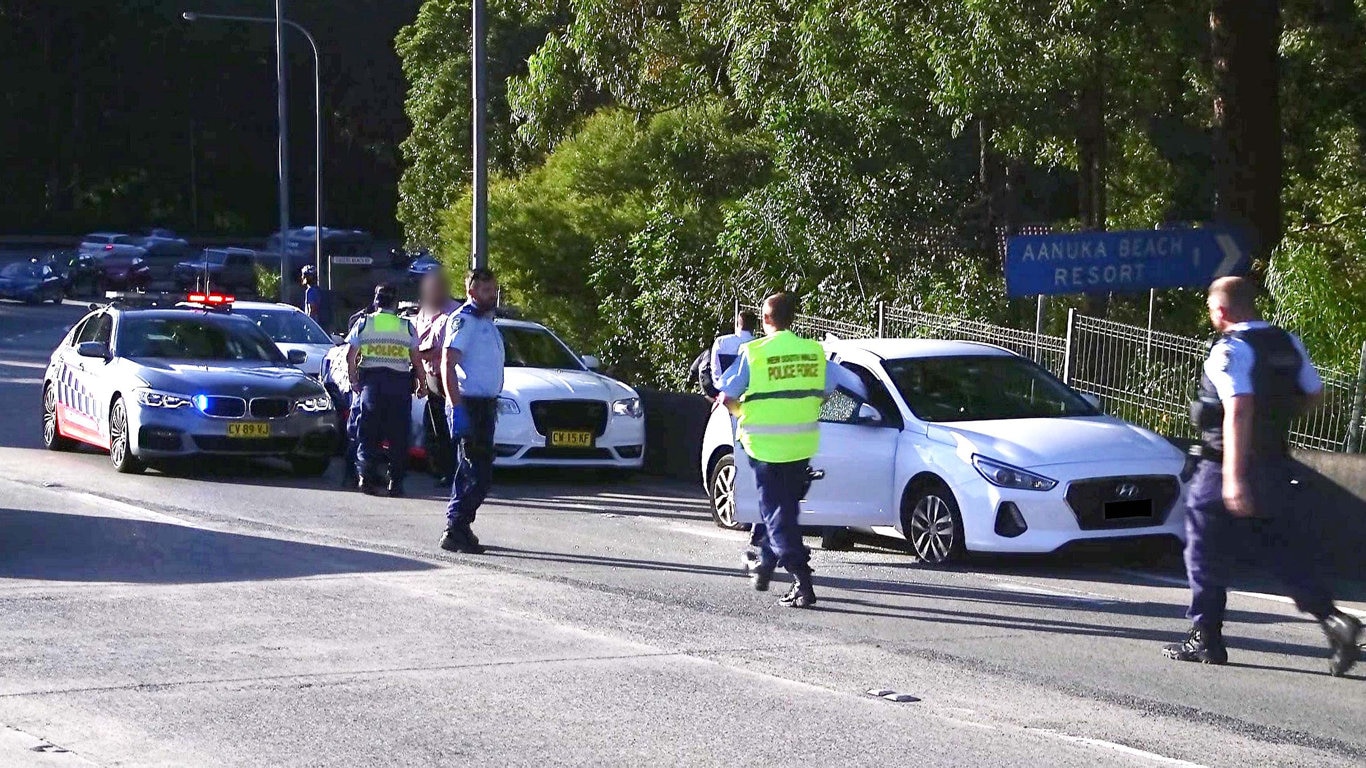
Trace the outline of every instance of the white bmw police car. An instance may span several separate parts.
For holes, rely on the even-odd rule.
[[[822,409],[820,451],[810,464],[824,476],[814,481],[801,506],[802,525],[857,528],[904,537],[921,561],[946,564],[967,552],[1045,553],[1082,540],[1184,536],[1180,504],[1185,454],[1160,436],[1100,412],[1094,403],[1031,361],[1000,348],[971,342],[906,339],[827,341],[826,354],[861,378],[870,393],[866,404],[840,392],[828,397]],[[733,420],[724,408],[715,408],[707,427],[701,458],[703,481],[711,497],[715,522],[730,529],[755,520],[758,505],[753,475],[746,460],[737,461]]]
[[[254,322],[231,311],[230,301],[221,296],[195,295],[188,304],[172,297],[131,295],[94,309],[72,329],[53,352],[43,382],[43,442],[50,450],[69,450],[79,442],[107,450],[116,471],[139,472],[151,461],[207,454],[280,457],[289,461],[298,475],[317,475],[325,471],[338,437],[332,403],[322,386],[294,366],[304,361],[304,352],[283,353]]]

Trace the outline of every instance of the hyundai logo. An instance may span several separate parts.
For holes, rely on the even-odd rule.
[[[1117,485],[1115,489],[1116,498],[1121,499],[1132,499],[1138,496],[1139,492],[1138,486],[1133,483],[1125,482]]]

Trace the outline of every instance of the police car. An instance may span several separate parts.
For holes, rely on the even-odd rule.
[[[233,313],[231,297],[202,294],[187,296],[113,295],[109,305],[95,306],[66,336],[52,354],[43,382],[43,443],[50,450],[72,450],[79,442],[107,450],[117,472],[141,472],[149,462],[208,454],[284,458],[300,476],[324,473],[338,437],[330,398],[321,385],[294,366],[307,357],[301,350],[284,354],[252,320]]]
[[[919,559],[932,564],[950,563],[968,552],[1045,553],[1082,540],[1183,536],[1182,493],[1183,452],[1156,434],[1101,413],[1094,400],[1075,391],[1031,361],[998,347],[970,342],[905,339],[826,341],[826,355],[859,376],[870,392],[866,403],[838,391],[827,399],[822,409],[819,454],[810,462],[817,475],[801,505],[803,526],[864,529],[905,538]],[[717,526],[733,529],[756,520],[758,504],[753,474],[747,461],[736,461],[734,421],[725,408],[713,410],[704,438],[700,465]]]

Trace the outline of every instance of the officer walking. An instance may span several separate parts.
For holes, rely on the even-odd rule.
[[[472,530],[478,508],[483,503],[491,487],[494,456],[494,436],[498,410],[498,398],[503,388],[505,353],[502,337],[494,322],[499,293],[495,275],[487,269],[474,269],[468,275],[466,281],[467,301],[451,316],[447,330],[444,360],[444,381],[450,434],[458,443],[460,453],[447,512],[447,527],[440,544],[443,550],[481,555],[485,550]]]
[[[786,607],[807,608],[816,603],[808,551],[803,543],[798,519],[800,501],[808,481],[809,461],[818,451],[820,411],[826,396],[840,386],[866,398],[862,382],[851,372],[826,359],[820,343],[799,337],[790,330],[798,309],[795,296],[780,292],[766,299],[763,311],[764,338],[741,345],[737,360],[722,377],[719,400],[738,416],[737,437],[754,470],[758,492],[763,529],[757,562],[749,569],[755,590],[766,591],[775,568],[782,565],[794,578],[793,587],[779,602]]]
[[[1229,659],[1222,634],[1228,584],[1242,544],[1255,544],[1275,575],[1285,584],[1298,609],[1315,617],[1327,636],[1332,652],[1330,674],[1342,675],[1358,660],[1362,622],[1337,610],[1328,587],[1315,568],[1316,552],[1303,519],[1293,505],[1287,436],[1291,421],[1321,400],[1323,384],[1298,337],[1260,319],[1255,308],[1255,284],[1242,277],[1226,277],[1210,286],[1207,303],[1211,322],[1221,335],[1204,365],[1198,402],[1192,404],[1192,422],[1201,432],[1200,458],[1188,489],[1186,565],[1193,598],[1188,613],[1193,625],[1185,641],[1166,646],[1164,655],[1175,660],[1224,665]]]
[[[410,430],[412,393],[426,394],[417,353],[417,336],[410,323],[396,314],[397,294],[391,285],[379,285],[374,292],[374,311],[351,329],[347,340],[350,348],[347,356],[348,372],[353,392],[359,393],[358,403],[356,468],[359,488],[364,494],[375,495],[377,491],[374,480],[383,442],[388,442],[389,495],[396,498],[404,495],[403,482],[406,466]]]

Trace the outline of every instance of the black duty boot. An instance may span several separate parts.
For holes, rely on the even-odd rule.
[[[478,538],[473,531],[469,523],[463,523],[461,525],[466,545],[462,551],[468,554],[484,554],[487,550],[480,542]]]
[[[402,481],[391,479],[388,484],[388,495],[391,497],[400,498],[405,496],[406,494],[404,490]]]
[[[1167,645],[1163,651],[1166,657],[1174,660],[1219,665],[1227,664],[1228,658],[1227,652],[1220,630],[1206,630],[1197,626],[1192,628],[1183,642]]]
[[[761,592],[768,591],[773,573],[773,568],[763,568],[758,554],[752,550],[746,550],[743,555],[743,565],[746,575],[751,579],[754,589]]]
[[[1330,663],[1330,674],[1336,677],[1344,675],[1360,658],[1362,650],[1361,646],[1362,622],[1353,616],[1339,612],[1334,612],[1321,621],[1321,626],[1330,643],[1333,653]]]
[[[797,608],[808,608],[814,606],[817,601],[812,582],[812,578],[810,574],[804,575],[794,575],[795,581],[789,592],[780,599],[780,604],[786,607]]]
[[[379,491],[376,482],[371,478],[361,473],[357,483],[357,488],[361,493],[372,496],[379,496]]]
[[[458,525],[451,525],[446,530],[440,542],[441,549],[453,552],[463,552],[465,547],[469,544],[462,527]]]

